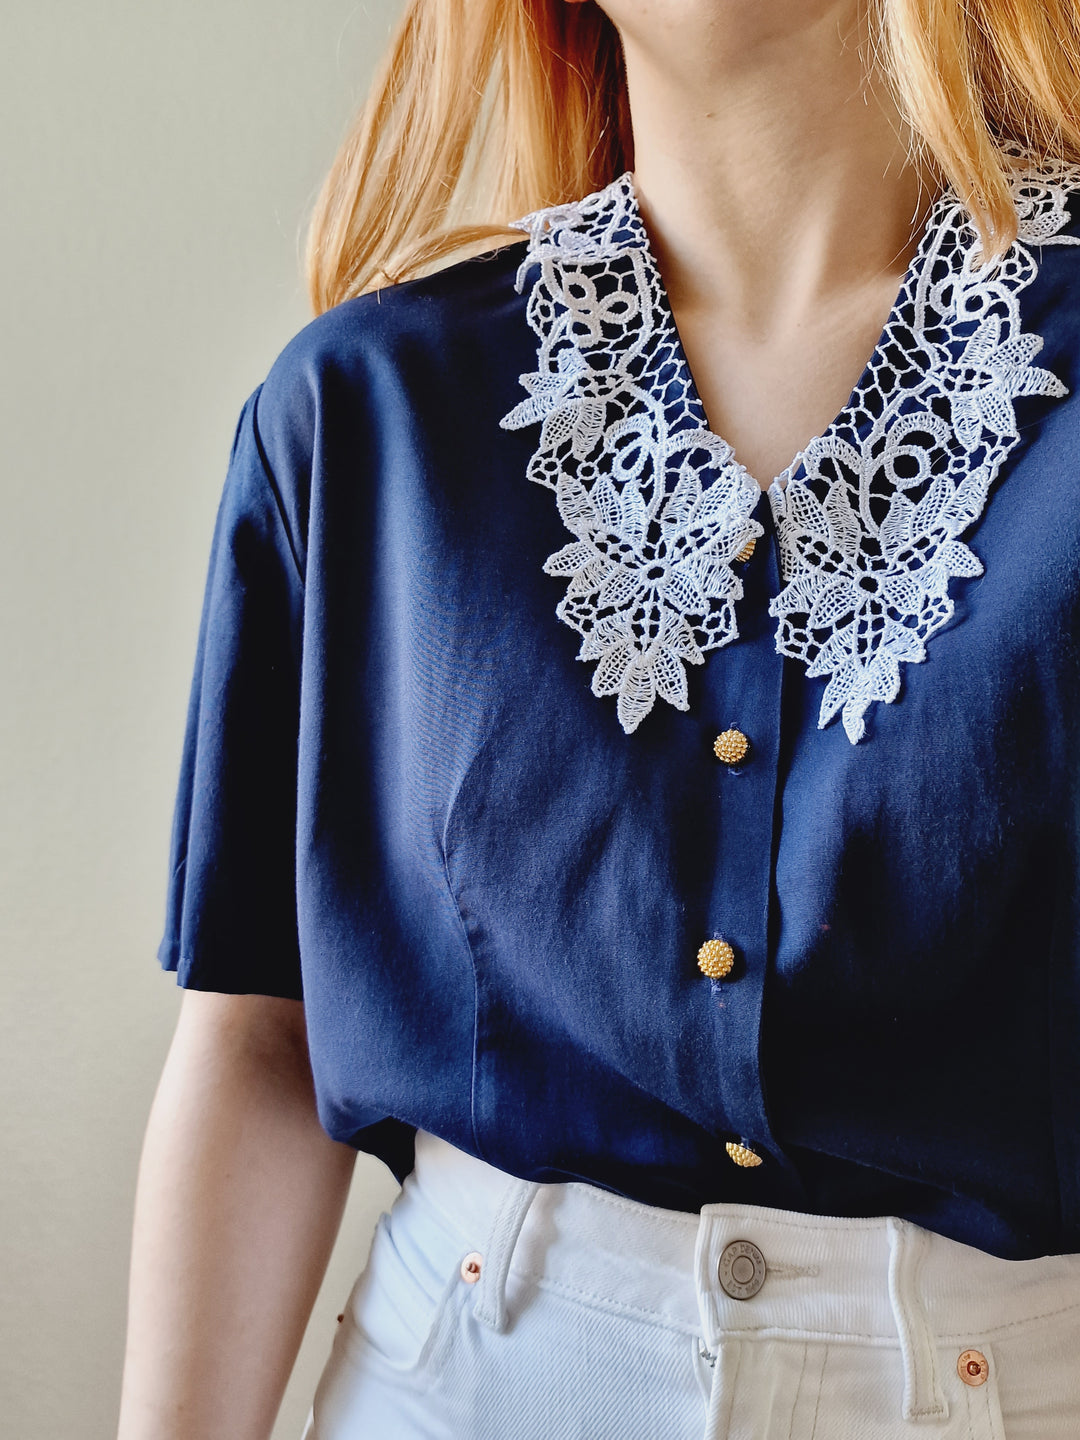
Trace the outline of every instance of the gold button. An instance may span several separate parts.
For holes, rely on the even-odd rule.
[[[989,1374],[989,1365],[984,1355],[976,1350],[965,1350],[958,1358],[957,1367],[958,1373],[963,1382],[969,1386],[978,1387],[985,1383]]]
[[[749,741],[746,735],[738,729],[729,728],[716,737],[713,747],[714,752],[718,759],[729,765],[735,765],[742,761],[748,753],[749,747]]]
[[[745,1144],[733,1142],[726,1142],[725,1149],[730,1159],[737,1165],[743,1168],[754,1168],[763,1164],[762,1157]]]
[[[747,562],[752,556],[756,547],[756,537],[751,537],[734,557],[736,562]]]
[[[460,1270],[461,1278],[468,1283],[473,1284],[479,1280],[481,1273],[483,1258],[478,1252],[470,1252],[461,1263]]]
[[[698,968],[708,977],[714,979],[721,979],[727,976],[733,968],[735,956],[732,946],[722,938],[716,937],[705,942],[700,948],[697,955]]]

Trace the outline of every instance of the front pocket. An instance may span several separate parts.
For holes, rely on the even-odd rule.
[[[1074,1256],[1062,1257],[1065,1271],[1061,1292],[1062,1305],[1049,1298],[1045,1314],[1023,1323],[1001,1328],[995,1335],[993,1350],[979,1339],[972,1342],[985,1356],[990,1366],[987,1384],[970,1391],[971,1433],[975,1440],[1073,1440],[1080,1435],[1080,1306],[1075,1305],[1076,1281],[1070,1274]]]
[[[370,1358],[400,1374],[418,1374],[430,1367],[437,1345],[440,1322],[463,1286],[452,1253],[437,1246],[435,1258],[428,1254],[411,1228],[402,1224],[397,1204],[392,1211],[379,1217],[367,1265],[356,1280],[344,1310],[344,1342],[357,1358]]]

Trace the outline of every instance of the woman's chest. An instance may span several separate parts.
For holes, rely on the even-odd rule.
[[[523,480],[520,438],[504,434],[479,465],[431,466],[430,456],[450,451],[439,436],[426,436],[409,466],[395,466],[395,501],[375,515],[340,488],[324,502],[325,553],[316,568],[318,626],[306,638],[305,703],[317,723],[320,774],[372,778],[355,757],[375,744],[382,782],[404,796],[402,822],[425,830],[481,883],[544,885],[572,854],[616,882],[634,873],[639,855],[666,868],[674,904],[707,875],[729,875],[742,864],[773,866],[788,834],[803,836],[805,864],[841,865],[844,834],[889,833],[883,866],[904,874],[924,855],[993,844],[995,835],[1045,823],[1072,782],[1080,691],[1080,487],[1070,467],[1075,421],[1066,400],[1023,439],[1002,471],[978,522],[963,536],[981,571],[946,578],[947,611],[924,623],[928,590],[913,583],[877,600],[855,577],[841,578],[853,594],[814,614],[802,654],[781,653],[789,617],[775,602],[792,584],[784,570],[789,550],[809,529],[806,508],[776,515],[763,495],[754,513],[762,532],[740,570],[729,638],[685,664],[685,708],[655,700],[630,734],[619,724],[617,695],[597,693],[602,664],[582,662],[582,633],[558,612],[568,593],[567,580],[544,565],[565,539],[565,518],[551,492]],[[836,673],[819,659],[842,640],[850,669],[863,677],[889,653],[886,626],[899,635],[894,690],[866,708],[864,737],[853,745],[836,707],[823,725],[823,702]],[[747,738],[747,755],[732,766],[717,755],[714,742],[729,728]],[[597,625],[606,612],[592,596]]]

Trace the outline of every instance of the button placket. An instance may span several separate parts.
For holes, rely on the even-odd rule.
[[[780,587],[779,556],[771,510],[766,496],[755,514],[766,530],[745,570],[738,640],[711,657],[705,676],[704,705],[713,726],[703,737],[708,747],[701,760],[713,770],[715,829],[705,927],[692,951],[699,973],[707,978],[713,1049],[718,1065],[716,1141],[721,1163],[746,1178],[734,1182],[738,1190],[759,1203],[800,1208],[806,1197],[798,1174],[775,1142],[765,1105],[765,1078],[761,1072],[760,1034],[775,905],[774,867],[784,679],[788,662],[776,652],[768,604]]]

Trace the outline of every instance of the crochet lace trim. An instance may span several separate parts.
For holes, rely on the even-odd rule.
[[[1080,171],[1047,173],[1026,165],[1012,180],[1020,217],[1020,236],[1000,262],[981,267],[969,212],[949,189],[937,201],[873,356],[843,412],[770,485],[767,493],[778,533],[783,587],[768,608],[778,619],[776,650],[803,662],[810,676],[828,676],[817,722],[823,728],[839,711],[850,741],[862,739],[870,703],[897,699],[901,663],[925,660],[927,639],[953,615],[949,578],[982,574],[982,562],[957,537],[978,518],[1001,465],[1018,440],[1014,401],[1021,395],[1063,396],[1067,387],[1032,362],[1044,342],[1022,328],[1018,297],[1038,273],[1029,245],[1080,243],[1063,234],[1070,191],[1080,187]],[[531,237],[516,285],[537,265],[526,314],[539,339],[538,370],[520,377],[529,396],[500,421],[507,430],[542,424],[527,478],[554,490],[561,518],[574,538],[546,560],[544,570],[569,582],[555,613],[583,636],[577,658],[598,661],[591,687],[596,696],[616,695],[618,722],[631,734],[660,697],[687,711],[687,665],[737,638],[738,556],[764,529],[752,516],[762,490],[723,439],[707,427],[628,173],[581,201],[536,212],[515,223]]]

